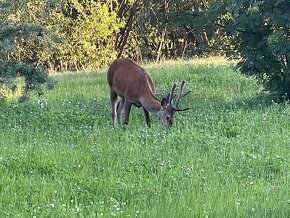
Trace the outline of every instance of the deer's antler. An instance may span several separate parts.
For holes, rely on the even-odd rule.
[[[186,81],[184,79],[181,83],[179,94],[176,101],[175,107],[176,109],[184,111],[184,110],[188,110],[190,108],[181,109],[179,108],[179,104],[180,100],[190,93],[192,91],[190,90],[186,92],[183,92],[184,86]]]
[[[173,99],[176,97],[176,94],[174,94],[175,88],[176,90],[177,85],[174,83],[172,87],[171,92],[167,95],[166,99],[170,106],[173,110],[174,111],[184,111],[190,109],[188,108],[180,109],[179,107],[179,103],[182,98],[183,98],[191,92],[191,90],[187,91],[188,92],[183,92],[184,86],[186,81],[182,80],[184,81],[181,82],[180,89],[175,105],[172,104]]]
[[[177,85],[174,83],[172,87],[171,91],[168,95],[167,97],[167,101],[170,105],[172,108],[172,101],[175,97],[176,95],[174,93],[175,90]]]

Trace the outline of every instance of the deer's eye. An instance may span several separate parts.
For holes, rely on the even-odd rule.
[[[169,118],[171,117],[166,117],[167,120],[171,119]]]

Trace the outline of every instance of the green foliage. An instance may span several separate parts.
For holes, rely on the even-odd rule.
[[[57,20],[55,20],[53,24],[58,25],[58,33],[64,42],[59,46],[54,48],[53,54],[50,59],[49,62],[56,67],[60,67],[60,70],[75,70],[75,69],[99,67],[112,61],[116,56],[113,51],[114,37],[114,33],[117,32],[122,25],[122,20],[117,18],[117,14],[113,9],[111,5],[112,1],[94,1],[88,0],[80,1],[72,0],[62,1],[59,10],[62,11]]]
[[[289,65],[290,42],[289,29],[290,21],[289,15],[290,7],[287,0],[262,1],[244,0],[240,1],[225,0],[221,1],[189,0],[182,1],[178,0],[153,0],[139,1],[107,0],[103,1],[87,0],[15,0],[7,1],[1,0],[0,46],[1,50],[0,65],[2,72],[11,72],[11,77],[6,76],[5,83],[13,89],[13,78],[18,73],[10,66],[18,63],[22,65],[27,64],[29,69],[40,66],[41,70],[44,66],[53,70],[75,70],[87,68],[97,68],[109,64],[113,59],[124,56],[140,61],[145,60],[154,60],[158,61],[167,58],[190,57],[194,55],[225,54],[241,60],[238,66],[242,72],[251,75],[257,75],[262,81],[267,89],[276,93],[279,98],[289,99],[290,86]],[[26,87],[37,87],[34,85]]]
[[[232,35],[227,35],[224,28],[232,18],[229,12],[231,4],[229,0],[220,1],[216,0],[206,1],[199,0],[191,1],[185,1],[175,0],[171,1],[161,0],[156,1],[145,1],[141,4],[140,9],[136,16],[136,22],[133,31],[126,49],[126,55],[133,57],[136,59],[144,57],[145,58],[158,60],[164,58],[191,57],[195,55],[222,54],[226,53],[234,48],[234,43],[230,40]]]
[[[113,50],[114,33],[123,25],[122,19],[118,19],[113,7],[112,1],[81,1],[69,0],[65,1],[55,0],[50,0],[40,1],[30,0],[20,1],[15,0],[11,1],[4,1],[1,5],[1,12],[2,28],[9,28],[13,26],[20,29],[20,26],[28,25],[38,27],[39,31],[28,28],[23,33],[23,27],[21,34],[28,37],[18,37],[15,42],[18,49],[15,55],[18,58],[31,60],[35,65],[46,65],[51,69],[61,70],[76,69],[91,67],[98,67],[111,61],[115,56]]]
[[[70,0],[66,1],[50,0],[26,0],[22,1],[16,0],[0,2],[0,82],[2,87],[4,85],[12,90],[17,90],[16,77],[20,76],[25,78],[24,96],[23,100],[27,95],[29,90],[35,90],[40,94],[44,83],[49,87],[53,87],[53,82],[48,76],[47,68],[58,70],[73,70],[81,68],[96,67],[109,63],[115,56],[112,50],[113,46],[114,32],[118,30],[122,24],[121,19],[117,19],[116,13],[112,10],[111,1],[105,1],[101,2],[93,1],[78,1]]]
[[[275,92],[279,98],[283,98],[290,99],[290,67],[289,69],[290,60],[289,56],[290,50],[290,35],[289,31],[290,19],[289,15],[290,11],[290,6],[288,0],[262,1],[257,1],[246,0],[242,1],[234,1],[232,8],[233,19],[231,23],[228,27],[229,33],[233,35],[233,40],[235,40],[235,45],[240,53],[242,60],[239,64],[241,71],[248,74],[253,74],[263,79],[264,83],[269,90]]]
[[[188,88],[193,91],[181,104],[192,106],[190,110],[176,115],[173,128],[169,131],[159,126],[157,118],[152,118],[152,129],[145,126],[142,109],[133,108],[127,129],[112,128],[108,90],[105,73],[98,72],[56,75],[60,85],[42,98],[33,98],[26,104],[6,104],[0,108],[0,217],[184,217],[289,217],[290,162],[289,141],[290,122],[289,122],[290,108],[288,104],[273,104],[260,92],[261,88],[253,78],[246,77],[232,70],[232,63],[219,58],[209,58],[184,61],[172,61],[146,66],[156,83],[158,97],[167,94],[173,83],[186,78]]]
[[[22,100],[26,98],[29,90],[35,90],[40,94],[42,90],[43,83],[47,85],[51,89],[53,82],[48,76],[48,71],[39,64],[37,64],[38,58],[38,50],[34,49],[45,44],[47,34],[45,29],[39,24],[32,23],[30,22],[34,15],[32,12],[22,8],[24,6],[28,6],[31,1],[4,1],[0,3],[0,19],[1,17],[0,26],[0,83],[1,89],[4,87],[8,88],[14,91],[17,89],[16,78],[20,76],[25,78],[24,83],[23,95]],[[32,16],[28,17],[29,13]]]
[[[159,60],[165,58],[172,58],[207,54],[213,49],[217,50],[219,44],[226,41],[220,26],[215,25],[224,18],[226,7],[226,2],[213,0],[209,2],[200,0],[192,1],[188,0],[184,1],[175,0],[171,1],[159,0],[133,1],[110,0],[104,1],[82,0],[28,0],[23,1],[15,0],[11,1],[3,1],[2,8],[2,18],[4,27],[10,23],[14,25],[24,25],[29,24],[43,29],[34,35],[32,29],[29,38],[19,39],[15,41],[18,50],[14,57],[28,58],[34,65],[44,65],[53,70],[71,70],[98,67],[108,64],[113,58],[124,56],[139,60]]]
[[[142,54],[145,58],[158,60],[161,58],[172,58],[190,56],[201,53],[206,53],[207,39],[201,36],[204,32],[203,23],[199,21],[204,18],[203,14],[206,10],[205,6],[201,6],[201,11],[193,11],[193,1],[181,1],[177,0],[171,1],[165,1],[161,0],[159,1],[145,1],[145,2],[140,13],[136,19],[136,24],[134,33],[137,44],[140,48]]]

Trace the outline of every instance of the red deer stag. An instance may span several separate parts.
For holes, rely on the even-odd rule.
[[[171,127],[173,123],[173,118],[174,112],[187,110],[190,108],[180,109],[179,106],[179,101],[192,91],[183,92],[185,81],[182,81],[179,94],[176,101],[175,105],[172,105],[172,101],[175,96],[174,92],[176,88],[176,84],[174,84],[170,93],[160,101],[155,95],[155,86],[149,74],[140,66],[132,60],[123,58],[115,60],[110,66],[108,71],[107,78],[110,88],[110,95],[112,110],[113,125],[115,125],[117,120],[121,124],[121,112],[125,107],[125,114],[123,124],[127,125],[129,121],[129,116],[132,104],[138,107],[142,107],[144,111],[145,119],[146,124],[150,127],[150,123],[149,112],[158,116],[159,120],[168,127]],[[118,95],[122,99],[117,103]]]

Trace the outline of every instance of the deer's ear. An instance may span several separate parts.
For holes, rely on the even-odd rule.
[[[164,107],[168,104],[168,102],[166,98],[163,98],[161,101],[161,106]]]

